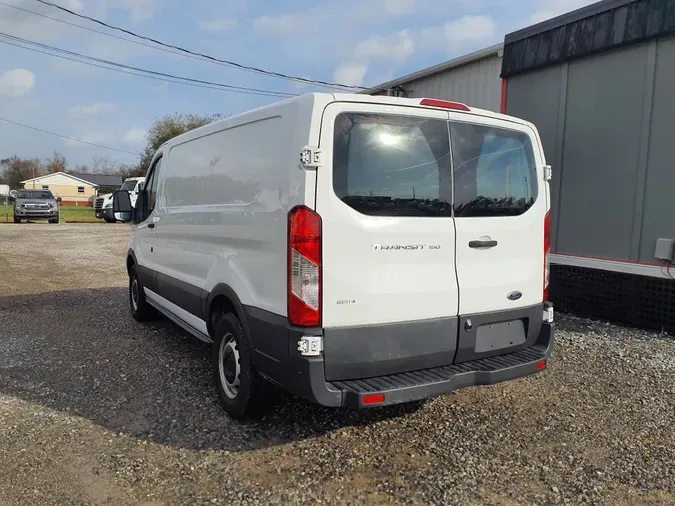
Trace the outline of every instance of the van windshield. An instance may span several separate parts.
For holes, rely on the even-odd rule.
[[[369,215],[438,217],[451,216],[459,217],[504,216],[520,215],[532,206],[537,196],[536,166],[530,136],[523,132],[484,125],[410,116],[358,113],[343,113],[336,117],[333,148],[333,185],[335,193],[343,202],[361,213]]]
[[[450,177],[450,149],[447,122],[438,119],[376,114],[347,113],[338,115],[335,123],[333,186],[338,197],[348,205],[364,214],[395,216],[451,216],[452,184]]]

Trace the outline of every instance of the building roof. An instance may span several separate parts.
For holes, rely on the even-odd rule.
[[[585,7],[506,35],[501,77],[507,77],[547,66],[577,59],[591,54],[645,41],[675,33],[675,0],[603,0]]]
[[[117,186],[121,186],[124,180],[119,176],[110,175],[92,174],[76,174],[75,176],[97,186],[110,187]]]
[[[64,182],[70,180],[71,183],[79,185],[83,184],[96,187],[97,185],[79,177],[79,175],[74,175],[64,172],[57,172],[53,173],[47,174],[19,182],[22,184],[34,183],[49,184],[55,184],[59,185],[68,184]]]
[[[59,185],[68,184],[64,182],[70,180],[75,185],[86,185],[94,187],[109,186],[121,186],[123,182],[122,178],[118,176],[114,176],[94,174],[71,174],[64,172],[58,172],[47,174],[34,178],[20,182],[24,185],[29,183],[52,184]]]
[[[419,79],[486,58],[496,54],[501,56],[504,46],[503,42],[483,49],[442,63],[404,76],[360,92],[360,94],[369,94],[393,88]]]

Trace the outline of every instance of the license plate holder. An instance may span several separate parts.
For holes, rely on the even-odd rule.
[[[503,322],[485,324],[479,327],[476,331],[475,347],[474,349],[475,353],[484,353],[518,346],[524,344],[527,340],[525,325],[523,319],[517,319]]]

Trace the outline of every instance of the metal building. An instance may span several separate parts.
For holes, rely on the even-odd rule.
[[[502,66],[503,43],[487,48],[382,84],[362,93],[376,95],[393,95],[413,98],[418,97],[430,97],[461,102],[480,108],[499,112],[501,104],[501,83],[500,74]]]
[[[552,205],[553,220],[551,290],[553,300],[559,309],[675,332],[675,200],[672,196],[675,184],[675,0],[603,0],[589,6],[507,35],[503,43],[377,86],[364,93],[436,98],[463,102],[471,106],[504,112],[533,122],[541,134],[548,162],[553,166]]]
[[[598,317],[609,318],[658,329],[675,330],[675,271],[672,248],[675,237],[675,31],[675,0],[606,0],[506,36],[502,69],[508,113],[534,122],[541,134],[547,159],[554,169],[552,193],[553,240],[552,296],[558,307]]]

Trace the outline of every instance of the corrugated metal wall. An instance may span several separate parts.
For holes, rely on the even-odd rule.
[[[501,82],[500,75],[502,63],[502,58],[496,55],[491,56],[405,83],[401,85],[411,98],[418,98],[425,97],[462,102],[474,107],[486,109],[499,112],[501,103]],[[380,92],[377,94],[386,94],[386,92]]]
[[[655,240],[660,237],[675,238],[675,145],[673,134],[675,130],[675,38],[669,37],[609,51],[585,58],[510,77],[508,85],[508,113],[532,121],[539,129],[549,163],[554,166],[553,200],[554,252],[629,261],[654,262]]]

